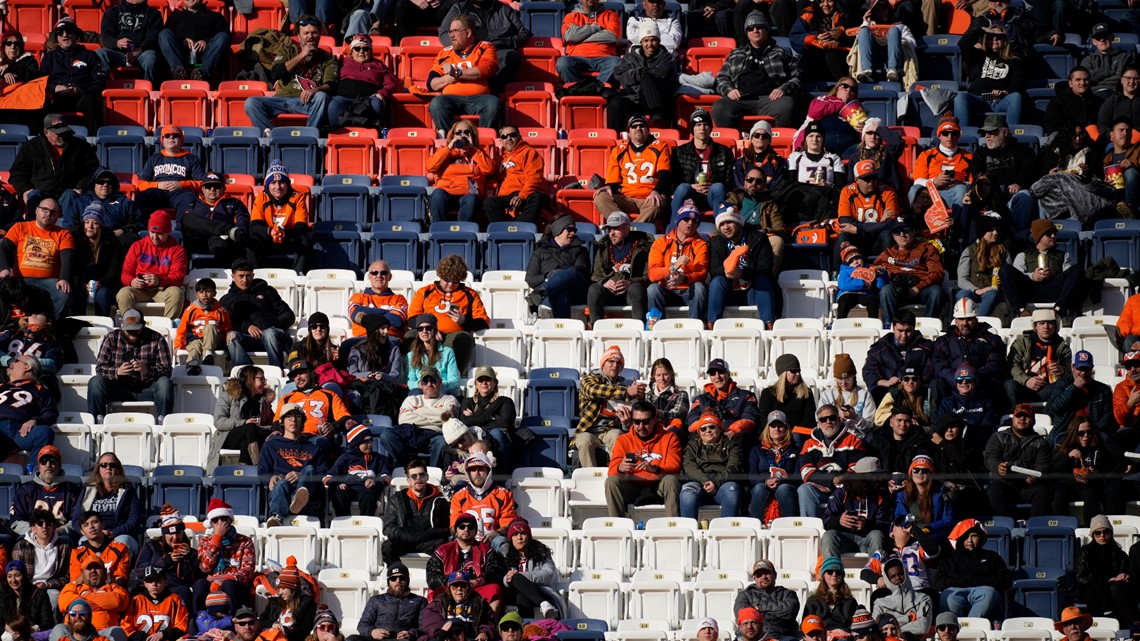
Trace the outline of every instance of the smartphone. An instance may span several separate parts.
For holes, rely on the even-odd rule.
[[[626,461],[631,463],[635,463],[637,459],[636,455],[632,453],[628,453],[624,456]]]
[[[906,475],[900,472],[895,472],[891,474],[891,480],[900,485],[906,479]]]

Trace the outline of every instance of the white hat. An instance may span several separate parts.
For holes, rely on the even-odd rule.
[[[655,20],[651,18],[642,18],[639,23],[639,42],[647,37],[653,37],[660,40],[660,30]]]
[[[977,304],[970,298],[962,298],[955,301],[953,308],[953,319],[977,318]]]
[[[449,445],[453,445],[460,440],[463,436],[469,432],[469,427],[461,421],[452,417],[444,423],[442,427],[442,432],[446,442]]]
[[[881,118],[868,118],[864,123],[861,134],[865,134],[878,131],[882,124]]]
[[[725,202],[721,207],[715,219],[715,224],[718,228],[723,222],[735,222],[740,225],[744,226],[744,219],[736,207]]]
[[[719,625],[716,619],[711,617],[707,617],[700,620],[699,624],[698,631],[702,630],[706,628],[711,628],[719,634]]]
[[[1051,309],[1038,309],[1032,313],[1031,320],[1033,324],[1040,322],[1047,322],[1056,321],[1057,317],[1055,311]]]
[[[755,123],[752,127],[749,133],[750,137],[758,131],[762,131],[770,135],[772,132],[772,127],[769,121],[764,120],[760,120]]]

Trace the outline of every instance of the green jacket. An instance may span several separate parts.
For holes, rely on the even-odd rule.
[[[1039,375],[1039,371],[1047,352],[1047,347],[1052,347],[1051,361],[1063,365],[1064,373],[1058,381],[1067,383],[1072,380],[1069,365],[1073,359],[1071,349],[1067,341],[1058,335],[1054,335],[1050,341],[1046,343],[1039,341],[1034,330],[1028,330],[1015,338],[1010,347],[1008,362],[1013,380],[1024,386],[1030,377]]]
[[[709,445],[704,444],[698,434],[692,434],[683,453],[682,464],[686,480],[702,483],[712,480],[718,487],[729,480],[741,478],[744,473],[744,454],[739,438],[722,438],[719,442]]]

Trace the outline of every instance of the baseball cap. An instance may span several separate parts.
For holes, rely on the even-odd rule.
[[[991,114],[985,118],[982,127],[979,128],[979,133],[983,134],[995,132],[1003,128],[1008,128],[1008,123],[1004,114]]]
[[[138,310],[133,308],[128,310],[122,315],[120,329],[130,331],[140,330],[144,327],[142,313]]]
[[[145,568],[143,572],[143,581],[164,577],[164,569],[160,566],[152,565]]]
[[[498,624],[498,628],[502,629],[507,625],[512,624],[518,626],[520,629],[524,627],[523,621],[521,615],[516,611],[512,611],[505,614],[500,620]]]
[[[1130,362],[1136,361],[1140,361],[1140,350],[1133,350],[1125,353],[1121,364],[1126,364]]]
[[[49,114],[44,117],[44,130],[57,135],[62,135],[73,134],[74,130],[70,128],[64,116],[60,114]]]
[[[856,178],[866,178],[878,174],[878,168],[874,160],[864,159],[855,164],[855,174]]]
[[[1092,368],[1094,365],[1093,355],[1088,350],[1079,350],[1074,356],[1073,367],[1080,369]]]
[[[1012,416],[1024,415],[1033,416],[1035,413],[1033,408],[1030,404],[1022,403],[1024,404],[1019,404],[1013,409]]]
[[[826,627],[818,615],[806,615],[801,624],[801,630],[804,635],[808,636],[814,632],[822,632],[826,633]]]
[[[224,178],[221,174],[214,172],[208,172],[203,180],[201,185],[216,184],[220,184],[224,186],[225,182]]]
[[[1105,36],[1111,37],[1113,34],[1111,27],[1106,23],[1099,23],[1093,26],[1091,33],[1092,37]]]
[[[161,128],[161,136],[165,136],[169,134],[177,135],[180,138],[184,138],[184,134],[182,130],[178,125],[169,124],[165,125]]]
[[[612,213],[607,217],[603,226],[604,229],[609,229],[621,227],[621,226],[630,224],[630,218],[625,212],[617,211]]]
[[[976,379],[976,369],[968,363],[964,363],[958,367],[955,373],[955,379]]]
[[[409,571],[407,566],[402,563],[397,562],[389,566],[387,570],[387,578],[404,577],[409,577]]]
[[[758,572],[766,572],[775,573],[775,569],[773,564],[770,560],[762,559],[755,562],[752,569],[753,576]]]
[[[770,425],[774,423],[780,423],[786,425],[789,423],[785,412],[778,410],[773,410],[766,416],[766,425]]]
[[[710,361],[706,369],[706,374],[710,374],[713,372],[726,372],[730,371],[726,361],[720,358],[718,358]]]
[[[495,370],[491,367],[487,366],[477,367],[474,373],[474,380],[478,380],[482,378],[488,378],[493,380],[497,380],[497,376]]]

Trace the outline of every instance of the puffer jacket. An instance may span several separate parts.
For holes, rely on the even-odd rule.
[[[987,389],[989,385],[1002,382],[1009,375],[1005,357],[1005,346],[1003,340],[992,331],[990,324],[980,321],[969,335],[962,336],[957,327],[951,327],[933,343],[933,365],[935,374],[953,387],[957,367],[967,362],[976,369],[975,377],[979,379],[978,389]]]
[[[637,45],[630,47],[628,53],[622,57],[614,72],[613,76],[620,84],[624,93],[636,100],[640,98],[640,88],[644,78],[648,76],[657,80],[666,95],[671,94],[677,83],[678,72],[676,58],[663,47],[659,47],[655,55],[651,58],[646,58],[641,47]]]
[[[86,187],[87,191],[77,196],[60,221],[59,226],[72,230],[78,242],[82,236],[80,215],[87,205],[97,202],[102,206],[103,226],[107,231],[124,230],[124,236],[137,238],[138,232],[145,228],[145,222],[140,211],[131,199],[121,192],[118,178],[108,168],[100,166],[96,169]],[[99,199],[94,193],[95,181],[102,177],[108,178],[114,181],[112,193],[107,199]]]
[[[971,430],[982,428],[986,434],[993,433],[998,427],[1000,416],[994,411],[991,401],[979,392],[975,392],[970,398],[956,392],[943,398],[933,418],[933,422],[937,422],[938,418],[949,413],[962,418]]]
[[[1076,582],[1082,587],[1088,586],[1103,585],[1111,578],[1128,571],[1129,560],[1128,555],[1111,537],[1107,544],[1101,545],[1093,542],[1083,545],[1078,552],[1075,566]]]
[[[367,602],[357,627],[357,633],[366,639],[371,638],[372,631],[378,628],[391,631],[393,636],[406,630],[412,638],[417,638],[422,634],[420,623],[423,612],[427,605],[426,599],[418,594],[409,592],[400,597],[387,592],[372,596]]]
[[[797,637],[799,626],[797,620],[799,602],[796,593],[784,587],[774,586],[766,590],[761,588],[753,583],[745,587],[736,597],[733,609],[737,616],[742,608],[750,607],[759,610],[763,616],[764,632],[768,638]]]
[[[757,398],[753,393],[737,386],[735,382],[730,382],[728,392],[721,395],[711,383],[705,384],[704,391],[695,398],[686,418],[686,425],[693,426],[704,412],[717,415],[722,421],[725,431],[739,434],[752,432],[763,419],[757,408]]]
[[[739,481],[744,471],[744,463],[742,447],[738,439],[721,438],[719,442],[707,445],[698,437],[689,439],[682,456],[682,467],[686,480],[702,484],[707,481],[711,481],[718,487],[729,481]]]
[[[914,591],[908,576],[899,586],[887,580],[885,586],[889,593],[875,600],[872,609],[872,617],[877,620],[881,615],[891,614],[898,620],[901,632],[920,637],[927,636],[933,621],[933,608],[930,596],[924,593]]]
[[[548,279],[553,272],[566,268],[573,268],[585,279],[589,279],[591,271],[589,251],[582,240],[575,236],[565,247],[559,247],[548,231],[536,245],[531,255],[525,277],[528,285],[533,288],[538,288]]]
[[[932,358],[934,344],[916,331],[908,343],[901,345],[897,342],[892,334],[887,334],[874,343],[869,349],[862,372],[865,385],[869,388],[875,388],[880,380],[888,380],[895,376],[901,377],[904,367],[909,364],[921,368],[923,382],[928,383],[933,375]]]
[[[1045,437],[1035,433],[1031,433],[1023,439],[1018,439],[1012,430],[995,432],[986,445],[983,453],[985,465],[991,479],[999,479],[998,467],[1001,462],[1007,461],[1014,465],[1047,473],[1052,469],[1052,460],[1053,450],[1049,442]],[[1014,479],[1022,476],[1014,474]]]
[[[1087,390],[1081,391],[1071,382],[1062,388],[1052,397],[1047,405],[1047,410],[1053,421],[1053,430],[1051,436],[1056,443],[1063,439],[1066,429],[1073,417],[1079,412],[1085,412],[1093,428],[1105,434],[1115,432],[1119,427],[1113,412],[1113,389],[1106,384],[1096,380],[1090,380]]]

